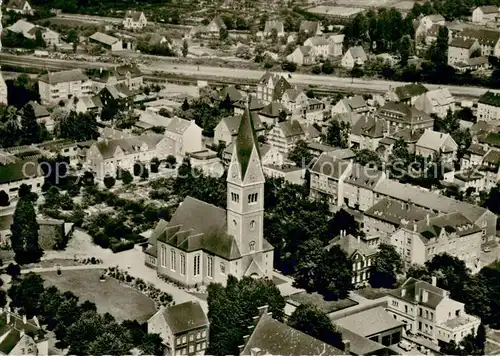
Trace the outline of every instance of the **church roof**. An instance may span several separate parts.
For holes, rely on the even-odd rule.
[[[258,141],[255,133],[255,129],[252,116],[248,107],[247,106],[245,113],[242,117],[239,128],[238,133],[236,140],[237,157],[240,165],[241,171],[241,175],[242,179],[244,179],[250,160],[251,155],[254,148],[256,149],[260,156],[258,145]]]
[[[158,232],[156,228],[152,235],[157,236],[157,239],[168,244],[187,252],[199,250],[203,250],[228,260],[239,258],[240,254],[236,241],[233,236],[227,234],[226,215],[226,210],[188,196],[179,207],[166,227],[161,234],[157,235]]]

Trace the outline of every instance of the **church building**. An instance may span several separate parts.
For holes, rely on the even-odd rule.
[[[241,120],[235,145],[235,153],[232,157],[228,172],[227,185],[227,210],[218,207],[188,196],[180,205],[169,222],[161,220],[156,226],[149,239],[149,246],[145,252],[145,261],[147,265],[157,270],[158,275],[186,286],[191,286],[215,282],[225,284],[229,274],[240,278],[247,276],[272,278],[274,252],[273,247],[264,238],[263,230],[264,218],[264,186],[265,180],[252,117],[248,108]]]

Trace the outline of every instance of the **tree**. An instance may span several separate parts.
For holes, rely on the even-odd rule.
[[[133,177],[131,173],[127,170],[121,170],[120,168],[120,173],[119,177],[125,185],[129,184],[133,181]]]
[[[221,27],[221,29],[219,31],[219,40],[223,42],[225,42],[229,37],[229,33],[227,28],[225,27]]]
[[[350,130],[350,124],[343,121],[339,121],[334,119],[330,121],[330,125],[328,126],[327,131],[325,138],[325,143],[334,147],[347,148],[348,146]]]
[[[285,71],[291,72],[295,72],[297,68],[297,64],[296,63],[285,60],[281,65],[282,69]]]
[[[14,251],[16,261],[21,264],[34,262],[38,261],[42,254],[43,253],[38,242],[38,231],[39,227],[36,219],[36,215],[32,200],[28,197],[24,197],[19,200],[13,218],[13,222],[11,226],[11,244]]]
[[[8,194],[3,190],[1,190],[0,193],[0,206],[5,207],[10,205],[9,198]]]
[[[34,110],[31,105],[25,105],[22,110],[21,119],[21,127],[23,136],[21,140],[25,144],[29,144],[36,143],[40,142],[40,128],[37,122]]]
[[[189,110],[190,108],[189,102],[188,102],[187,98],[185,98],[181,107],[182,110],[185,111]]]
[[[159,169],[160,162],[158,158],[156,157],[154,157],[151,159],[150,166],[151,173],[158,173]]]
[[[69,114],[65,115],[56,122],[54,130],[55,134],[58,138],[62,138],[70,140],[79,141],[96,140],[99,136],[96,114],[91,112],[83,113],[78,113],[72,110]]]
[[[182,53],[183,57],[187,57],[188,53],[188,43],[186,39],[185,38],[183,42]]]
[[[388,288],[393,288],[397,281],[397,274],[402,272],[403,264],[401,257],[398,253],[393,245],[383,244],[383,243],[379,245],[379,250],[376,256],[373,265],[372,272],[370,276],[370,282],[371,286],[377,288],[381,287]]]
[[[329,222],[329,230],[332,236],[339,236],[341,233],[341,231],[345,231],[345,235],[349,235],[357,236],[361,233],[359,224],[354,217],[354,216],[344,209],[342,208],[335,213],[333,217]]]
[[[296,143],[296,144],[294,148],[288,155],[288,159],[289,159],[295,163],[298,167],[306,167],[311,161],[314,157],[312,153],[310,152],[306,142],[302,140],[301,140]]]
[[[54,185],[49,188],[45,194],[44,199],[44,205],[46,208],[53,209],[58,209],[60,206],[61,199],[61,195],[59,189]]]
[[[106,188],[110,189],[111,188],[115,185],[116,179],[113,177],[108,175],[104,177],[103,182],[106,187]]]
[[[320,293],[328,300],[334,300],[343,299],[347,297],[349,293],[353,288],[352,281],[353,272],[352,271],[352,263],[348,258],[345,252],[337,245],[324,252],[322,261],[321,261],[315,274],[317,277],[315,281],[315,289]]]
[[[306,92],[306,96],[309,98],[315,98],[315,95],[313,90],[309,88]]]
[[[342,339],[342,334],[337,330],[332,322],[324,312],[316,306],[311,304],[302,304],[297,307],[288,320],[288,325],[309,335],[341,350],[345,349]]]
[[[272,43],[278,43],[278,33],[276,28],[273,28],[271,31],[270,36],[270,40],[271,38]]]
[[[41,276],[32,272],[30,272],[21,279],[15,281],[11,288],[9,289],[8,294],[12,301],[12,306],[22,309],[22,314],[32,317],[39,314],[39,299],[44,291],[43,280]]]
[[[43,37],[42,29],[38,28],[35,33],[35,46],[39,48],[43,48],[47,47],[47,44]]]
[[[362,65],[356,62],[351,70],[351,77],[354,78],[359,78],[364,76],[364,73]]]
[[[403,67],[407,65],[408,64],[408,60],[410,56],[411,50],[411,45],[410,38],[409,36],[405,36],[401,38],[401,40],[399,46],[400,61],[400,65]]]
[[[176,165],[177,161],[176,162],[176,157],[172,155],[168,155],[166,159],[167,167],[174,167]]]
[[[4,308],[7,304],[7,294],[4,290],[0,290],[0,308]]]
[[[371,150],[365,149],[361,149],[363,150],[358,151],[356,157],[356,161],[360,164],[364,166],[368,165],[380,167],[381,166],[381,162],[380,158],[377,153]]]
[[[141,175],[145,167],[144,166],[141,162],[138,161],[134,163],[133,169],[133,173],[136,177]]]
[[[334,69],[333,65],[329,59],[326,59],[321,68],[322,72],[326,74],[332,74],[334,70]]]
[[[430,57],[432,62],[437,65],[443,65],[441,66],[447,65],[448,59],[448,45],[449,39],[448,28],[445,26],[441,26],[439,29],[436,41],[434,45],[431,50],[431,54]]]
[[[20,276],[21,274],[21,269],[19,265],[17,264],[10,263],[7,267],[6,269],[6,273],[12,277],[14,279]]]

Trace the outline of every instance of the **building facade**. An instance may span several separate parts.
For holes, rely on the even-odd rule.
[[[65,100],[77,97],[90,96],[92,93],[92,81],[79,69],[50,73],[43,75],[39,78],[39,92],[42,104],[49,103],[56,103],[61,100]]]

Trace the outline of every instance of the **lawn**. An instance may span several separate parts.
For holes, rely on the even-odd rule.
[[[119,322],[128,319],[135,319],[140,322],[146,322],[156,311],[154,303],[152,299],[130,287],[119,284],[117,281],[108,277],[103,283],[99,279],[104,270],[96,269],[85,270],[64,271],[58,276],[56,272],[46,272],[40,273],[47,285],[54,285],[63,292],[70,291],[79,297],[81,302],[88,300],[95,303],[99,312],[104,313],[108,312],[115,317]]]
[[[311,304],[315,305],[325,312],[326,314],[343,309],[353,306],[358,304],[352,300],[347,298],[342,300],[332,301],[328,301],[324,299],[321,295],[317,293],[312,293],[302,292],[300,293],[294,294],[288,297],[287,301],[293,304],[299,305],[304,304]]]
[[[386,296],[391,290],[392,289],[380,288],[365,287],[363,288],[355,291],[355,292],[363,297],[371,300],[380,298]]]
[[[488,341],[487,340],[485,347],[485,355],[498,355],[500,352],[500,346],[499,346]]]

